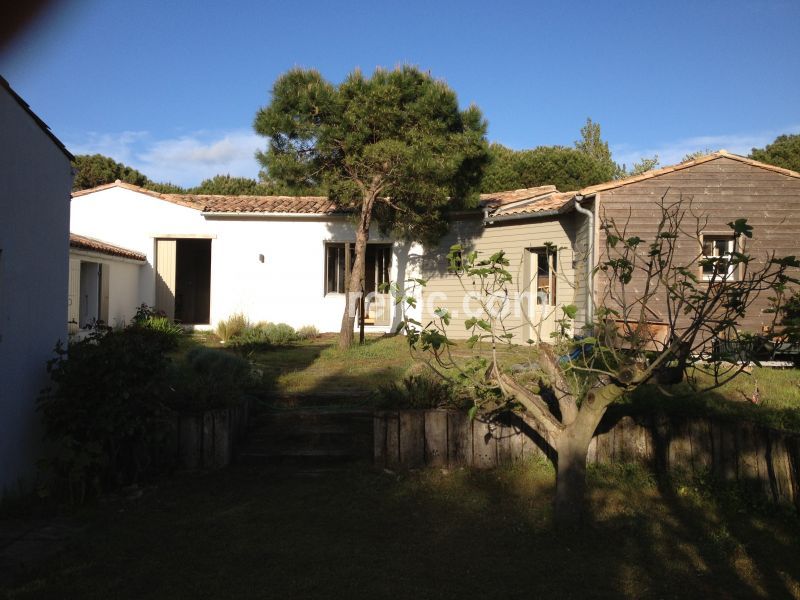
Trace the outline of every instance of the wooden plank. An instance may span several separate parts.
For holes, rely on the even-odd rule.
[[[223,409],[212,412],[214,423],[213,427],[214,445],[214,455],[212,463],[212,468],[222,468],[230,465],[231,453],[231,423],[228,409]]]
[[[386,419],[386,464],[388,468],[397,468],[401,466],[400,443],[399,414],[396,412],[387,412],[385,417]]]
[[[782,504],[792,504],[793,500],[793,493],[791,477],[791,465],[786,442],[787,435],[776,431],[770,431],[768,441],[770,450],[769,455],[770,480],[772,496],[775,502]]]
[[[688,424],[688,430],[691,442],[692,460],[693,468],[696,473],[710,470],[713,462],[713,446],[711,437],[710,426],[707,419],[691,419]]]
[[[754,430],[754,424],[742,421],[736,425],[738,457],[738,473],[740,483],[750,486],[760,485],[758,470],[758,459],[756,455],[756,446]]]
[[[648,428],[639,423],[634,422],[632,426],[632,459],[635,463],[646,466],[651,465],[650,446],[650,432]]]
[[[691,472],[693,468],[691,442],[688,425],[684,419],[675,419],[671,421],[672,434],[669,445],[669,469]]]
[[[441,410],[428,410],[424,412],[424,440],[425,464],[434,467],[443,467],[448,465],[448,450],[447,429],[448,415],[447,411]]]
[[[408,468],[418,468],[424,466],[425,462],[425,420],[424,411],[414,410],[404,410],[399,413],[399,444],[400,464]]]
[[[524,452],[525,437],[520,427],[516,424],[510,426],[511,431],[510,442],[510,450],[512,459],[514,462],[523,460]]]
[[[202,463],[202,417],[194,415],[181,415],[179,418],[179,441],[180,449],[178,465],[180,468],[192,470],[200,468]]]
[[[215,450],[214,445],[215,441],[214,432],[214,420],[213,413],[209,411],[203,414],[201,418],[202,424],[202,468],[213,468]]]
[[[373,417],[373,464],[377,467],[385,467],[387,460],[387,452],[386,448],[387,438],[387,421],[385,413],[380,412],[376,412]]]
[[[476,419],[473,423],[473,466],[477,468],[490,468],[497,465],[497,445],[496,440],[493,434],[493,427],[490,423]]]
[[[712,433],[713,453],[714,460],[712,470],[717,477],[725,481],[736,481],[738,477],[738,453],[736,445],[736,436],[735,431],[729,422],[716,419],[711,424]]]
[[[596,442],[596,460],[597,464],[612,464],[613,460],[613,443],[611,430],[610,432],[601,433],[595,436]]]
[[[451,467],[472,465],[472,423],[467,414],[460,411],[448,412],[448,463]]]
[[[587,464],[597,464],[597,438],[593,437],[590,441],[587,453]]]
[[[495,426],[494,435],[496,439],[497,451],[497,463],[500,465],[513,463],[515,459],[513,443],[512,442],[513,438],[517,437],[517,433],[512,425],[498,421]]]

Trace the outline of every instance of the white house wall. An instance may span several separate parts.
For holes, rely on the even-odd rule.
[[[340,294],[325,294],[325,242],[356,241],[352,221],[342,217],[205,217],[201,212],[123,188],[109,189],[76,197],[72,201],[71,232],[145,253],[148,262],[140,270],[138,302],[155,305],[155,240],[159,237],[207,237],[211,239],[211,325],[241,311],[253,321],[285,322],[295,327],[313,325],[323,332],[338,331],[344,308],[344,296]],[[407,276],[408,256],[420,253],[416,246],[395,244],[391,276],[393,281]],[[369,242],[387,242],[374,227]],[[113,308],[110,315],[129,320],[131,315],[114,313]],[[112,274],[112,296],[117,286]]]
[[[206,235],[213,235],[209,225],[199,211],[165,201],[127,189],[116,187],[73,198],[70,219],[70,232],[97,239],[145,254],[147,261],[139,273],[139,303],[155,304],[155,238],[160,237],[172,237]]]
[[[69,197],[72,178],[69,160],[33,119],[4,88],[0,87],[0,255],[0,496],[6,491],[16,491],[19,484],[31,484],[35,471],[35,462],[41,451],[41,429],[35,408],[37,396],[47,383],[46,362],[53,357],[55,343],[67,337],[67,296]]]

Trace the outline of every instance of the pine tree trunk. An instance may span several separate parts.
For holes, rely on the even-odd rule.
[[[362,204],[361,214],[356,228],[355,259],[351,272],[345,296],[346,300],[342,321],[338,345],[340,349],[346,349],[352,345],[354,338],[355,315],[360,302],[360,298],[363,293],[362,282],[364,278],[366,253],[372,209],[374,202],[374,193],[366,195]]]

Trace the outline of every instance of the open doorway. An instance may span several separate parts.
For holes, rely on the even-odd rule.
[[[156,306],[177,322],[187,324],[208,324],[210,320],[210,291],[211,239],[157,239]]]

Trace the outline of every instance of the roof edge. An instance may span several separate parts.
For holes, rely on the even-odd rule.
[[[710,162],[722,158],[728,158],[755,167],[767,170],[791,177],[800,178],[800,173],[791,170],[761,162],[739,155],[731,153],[723,149],[685,162],[651,170],[639,175],[586,187],[576,193],[588,198],[598,193],[636,183]]]
[[[70,164],[75,158],[60,139],[55,135],[47,124],[33,111],[28,103],[15,91],[4,77],[0,74],[0,86],[5,88],[24,111],[29,114],[42,131],[47,135],[69,160]]]

